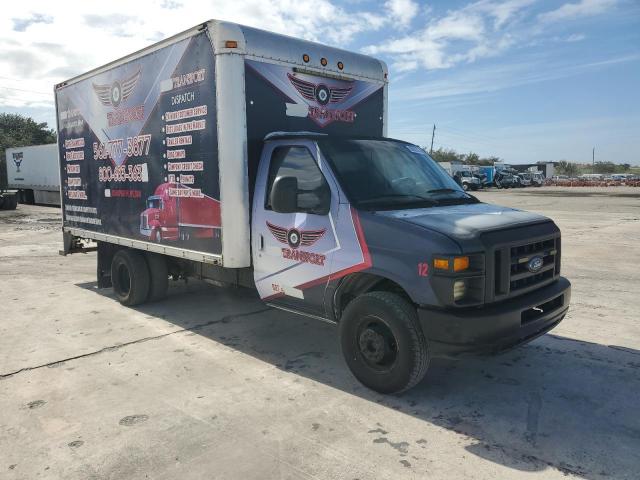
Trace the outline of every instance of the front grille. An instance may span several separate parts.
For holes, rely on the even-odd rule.
[[[537,238],[533,241],[519,242],[509,245],[504,245],[495,249],[494,253],[493,276],[493,300],[499,300],[527,292],[549,283],[558,277],[560,273],[560,236],[556,234],[551,237]],[[532,272],[529,268],[529,261],[535,257],[540,257],[542,265],[538,270]]]
[[[141,229],[146,230],[148,229],[148,219],[147,215],[142,215],[141,218]]]
[[[556,256],[557,252],[555,244],[555,238],[511,247],[510,252],[510,293],[515,293],[519,290],[539,284],[553,278],[555,274],[556,264]],[[542,266],[538,272],[531,272],[528,267],[528,262],[535,257],[540,257],[542,260]]]

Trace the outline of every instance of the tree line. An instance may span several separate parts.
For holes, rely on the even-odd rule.
[[[477,154],[472,152],[465,154],[459,153],[452,149],[445,149],[441,147],[431,152],[431,157],[438,162],[459,162],[470,165],[487,166],[493,166],[495,162],[500,162],[501,160],[499,157],[493,156],[482,158]],[[426,147],[422,147],[427,151],[430,150]]]
[[[596,162],[595,165],[587,164],[580,164],[564,160],[554,162],[557,174],[574,177],[584,173],[610,174],[615,173],[626,173],[631,171],[631,165],[627,163],[621,164],[616,164],[610,161],[602,162]],[[469,165],[488,166],[493,166],[496,162],[500,162],[502,159],[496,156],[482,157],[473,152],[465,154],[459,153],[452,149],[445,149],[441,147],[431,152],[431,157],[438,162],[458,162]],[[427,151],[430,150],[426,147],[422,147]]]
[[[562,175],[566,175],[570,177],[575,177],[581,174],[588,173],[602,174],[629,173],[631,170],[631,165],[627,163],[617,164],[609,161],[603,162],[595,162],[595,164],[580,164],[571,162],[564,160],[555,163],[555,169],[558,174]]]

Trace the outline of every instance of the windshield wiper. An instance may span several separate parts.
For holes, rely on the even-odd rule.
[[[442,205],[450,205],[458,203],[481,203],[478,198],[466,192],[460,190],[449,188],[441,188],[439,189],[433,189],[426,192],[429,193],[435,194],[440,193],[462,193],[464,196],[454,196],[438,197],[437,202]]]
[[[460,193],[460,190],[449,188],[438,188],[440,189],[436,189],[428,190],[427,193]]]
[[[434,205],[438,203],[435,199],[415,194],[404,194],[397,193],[393,194],[385,194],[374,198],[370,198],[365,200],[361,200],[360,203],[368,203],[380,201],[381,199],[392,198],[396,198],[401,199],[403,198],[408,199],[413,198],[417,201],[421,202],[423,201]]]
[[[431,206],[438,205],[439,201],[432,198],[414,194],[398,194],[390,194],[380,195],[380,196],[359,201],[358,204],[362,206],[367,205],[374,208],[384,208],[402,205],[414,205],[412,204]],[[388,199],[390,201],[384,201]]]

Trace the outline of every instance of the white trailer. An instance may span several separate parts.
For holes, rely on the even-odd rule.
[[[60,205],[60,176],[58,162],[58,151],[57,144],[41,145],[12,148],[6,149],[7,181],[8,188],[18,190],[18,196],[20,203]]]

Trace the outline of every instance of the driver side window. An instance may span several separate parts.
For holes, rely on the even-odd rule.
[[[285,146],[274,149],[270,165],[265,202],[265,208],[271,211],[270,197],[274,181],[281,177],[293,177],[297,179],[298,188],[297,195],[297,204],[300,212],[312,211],[319,205],[330,202],[330,189],[323,175],[310,152],[306,147],[294,146]]]

